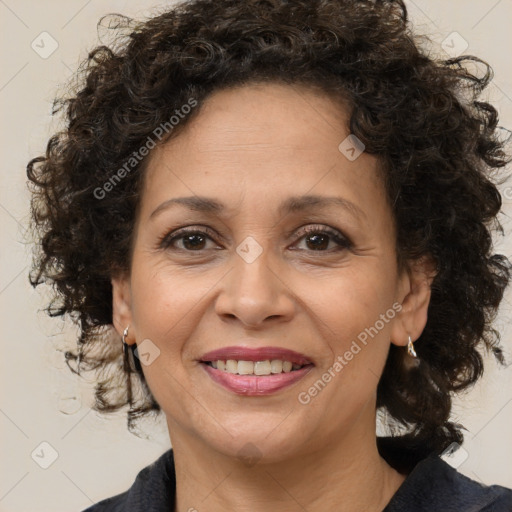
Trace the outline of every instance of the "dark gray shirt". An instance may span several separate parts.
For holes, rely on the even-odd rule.
[[[431,455],[418,462],[382,512],[512,512],[512,490],[501,486],[485,486],[462,475],[436,455]],[[171,512],[174,506],[176,483],[172,448],[154,462],[140,471],[131,487],[125,492],[99,502],[82,512]]]

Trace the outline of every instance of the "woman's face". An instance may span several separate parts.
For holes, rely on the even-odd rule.
[[[391,342],[406,345],[408,333],[415,340],[425,325],[428,294],[413,297],[410,275],[397,273],[393,217],[379,176],[378,159],[355,148],[347,138],[347,114],[339,102],[305,88],[273,84],[257,84],[213,93],[202,106],[200,113],[177,137],[151,153],[136,228],[131,276],[114,280],[114,321],[120,333],[130,323],[129,342],[137,341],[147,383],[166,416],[173,443],[188,439],[227,455],[242,454],[250,447],[269,461],[328,447],[357,430],[359,436],[375,436],[375,407],[376,389]],[[298,354],[303,355],[304,368],[287,373],[281,369]],[[208,365],[206,360],[247,361],[228,364],[228,371]],[[252,371],[260,373],[283,372],[267,375],[233,375]],[[207,353],[228,348],[233,350],[213,356]],[[195,234],[179,232],[183,227]]]

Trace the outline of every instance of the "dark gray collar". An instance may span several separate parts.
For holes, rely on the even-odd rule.
[[[431,455],[417,464],[382,512],[512,512],[512,490],[499,486],[485,486],[462,475],[436,455]],[[176,482],[172,448],[162,455],[154,462],[140,471],[130,489],[123,493],[99,502],[82,512],[168,512],[174,509]]]

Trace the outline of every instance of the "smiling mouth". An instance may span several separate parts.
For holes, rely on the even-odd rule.
[[[234,393],[246,396],[263,396],[273,394],[291,386],[306,376],[314,367],[314,363],[301,364],[279,359],[273,359],[254,361],[229,359],[225,360],[211,360],[213,361],[204,360],[200,362],[207,375],[217,384]]]
[[[238,375],[267,376],[293,372],[301,369],[307,366],[314,366],[310,364],[303,365],[284,360],[277,359],[257,361],[237,360],[230,359],[226,360],[202,361],[202,363],[223,372]]]

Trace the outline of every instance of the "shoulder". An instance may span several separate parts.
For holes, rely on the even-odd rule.
[[[393,497],[383,512],[404,512],[412,510],[416,512],[428,512],[433,511],[454,512],[464,511],[479,512],[512,512],[512,490],[498,485],[486,486],[461,474],[437,455],[431,455],[417,464]]]
[[[131,487],[126,491],[120,494],[104,499],[89,507],[81,512],[128,512],[165,511],[171,510],[174,505],[175,485],[174,459],[172,449],[170,449],[162,455],[155,461],[141,470],[137,475]]]

